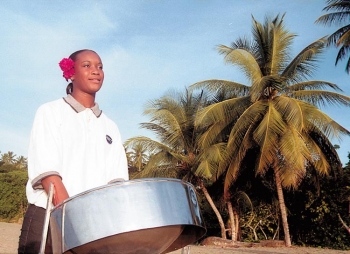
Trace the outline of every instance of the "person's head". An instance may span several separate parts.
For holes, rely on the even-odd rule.
[[[74,52],[68,57],[73,61],[72,65],[74,66],[72,71],[63,76],[67,79],[69,78],[72,82],[68,84],[66,90],[67,94],[73,93],[73,91],[78,92],[83,92],[92,94],[97,92],[101,87],[104,79],[104,75],[102,62],[98,54],[91,50],[85,49]]]

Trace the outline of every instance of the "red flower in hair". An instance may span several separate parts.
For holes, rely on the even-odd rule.
[[[74,61],[72,59],[68,58],[63,58],[59,63],[59,65],[61,69],[63,72],[63,76],[66,80],[67,81],[75,74],[74,65]]]

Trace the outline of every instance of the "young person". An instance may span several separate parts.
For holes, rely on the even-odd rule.
[[[102,112],[95,100],[96,94],[100,89],[104,79],[103,64],[98,54],[91,50],[80,50],[63,59],[59,64],[63,72],[63,77],[67,80],[71,80],[66,89],[67,96],[61,99],[41,105],[36,113],[30,137],[30,142],[28,156],[28,174],[29,178],[26,188],[27,197],[29,205],[25,215],[20,235],[18,253],[39,253],[44,223],[49,189],[52,182],[54,189],[53,204],[57,205],[69,197],[99,186],[107,184],[118,178],[128,179],[128,170],[125,152],[117,125]],[[45,253],[52,253],[51,241],[49,232],[46,245]]]

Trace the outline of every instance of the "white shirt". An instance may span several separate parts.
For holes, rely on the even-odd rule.
[[[45,208],[47,203],[47,195],[41,185],[41,179],[51,175],[60,175],[70,197],[90,189],[107,184],[111,181],[118,178],[129,179],[126,155],[117,125],[98,109],[98,103],[91,109],[84,107],[75,100],[72,96],[69,95],[65,98],[47,103],[39,107],[36,114],[31,132],[28,156],[28,172],[29,178],[26,189],[27,197],[29,203]]]

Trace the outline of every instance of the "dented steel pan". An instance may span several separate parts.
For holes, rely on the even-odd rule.
[[[132,253],[167,253],[183,247],[194,242],[203,236],[206,230],[201,215],[195,191],[194,186],[187,182],[176,179],[164,178],[153,178],[118,182],[95,188],[72,197],[52,209],[50,217],[50,227],[53,243],[54,253],[121,253],[125,254]]]

